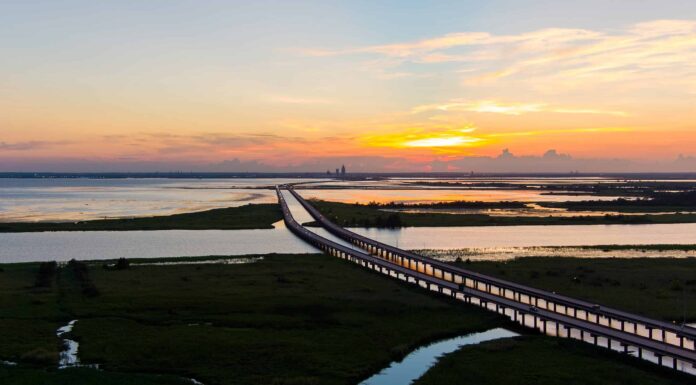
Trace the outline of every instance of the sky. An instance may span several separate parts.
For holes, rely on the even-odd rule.
[[[566,171],[696,171],[696,0],[482,1],[126,1],[0,1],[0,171],[321,171],[345,164],[349,171],[493,171],[499,172]]]

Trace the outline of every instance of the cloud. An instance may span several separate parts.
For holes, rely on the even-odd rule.
[[[466,126],[462,127],[430,127],[416,128],[404,131],[385,134],[373,135],[367,135],[361,138],[362,143],[370,147],[379,147],[400,148],[404,149],[413,148],[428,148],[440,153],[447,153],[453,150],[480,145],[486,141],[481,137],[474,134],[476,128],[471,126]]]
[[[308,159],[295,163],[272,163],[265,161],[234,158],[218,162],[193,162],[189,160],[172,162],[150,161],[136,159],[102,160],[98,159],[76,158],[14,160],[0,157],[0,172],[132,172],[169,172],[183,170],[194,172],[278,173],[315,172],[321,173],[345,165],[350,173],[363,172],[380,172],[384,173],[405,172],[436,172],[517,173],[565,173],[577,171],[586,173],[627,172],[693,172],[696,166],[696,156],[680,156],[672,160],[648,163],[624,159],[600,158],[579,158],[550,149],[540,155],[517,155],[512,151],[505,149],[495,156],[452,156],[423,160],[394,156],[321,156]]]
[[[486,32],[459,32],[446,34],[438,37],[423,39],[417,41],[334,50],[320,49],[308,49],[301,51],[307,56],[330,56],[369,53],[401,58],[419,56],[436,51],[442,51],[457,47],[476,46],[482,46],[494,44],[515,43],[525,44],[527,46],[541,46],[549,42],[558,43],[563,43],[594,39],[598,38],[599,33],[587,30],[573,29],[551,28],[518,35],[496,35]]]
[[[312,56],[356,55],[360,57],[372,56],[371,62],[384,64],[383,70],[389,69],[397,73],[409,72],[398,67],[409,64],[428,65],[453,62],[475,64],[478,70],[465,74],[464,81],[466,85],[479,85],[509,78],[519,78],[529,83],[538,82],[561,89],[565,87],[591,86],[611,82],[637,82],[649,80],[663,84],[668,81],[674,84],[687,85],[686,93],[696,88],[696,20],[656,20],[631,25],[619,30],[597,30],[562,28],[547,28],[516,34],[498,35],[483,31],[457,32],[420,40],[331,50],[305,50],[305,54]],[[374,56],[386,59],[375,61]]]
[[[581,128],[559,129],[536,130],[508,132],[502,133],[490,133],[485,136],[492,138],[514,137],[519,136],[540,136],[556,134],[588,133],[599,133],[622,132],[629,132],[636,131],[636,128],[626,127],[593,127],[589,128]]]
[[[69,142],[65,141],[25,141],[21,142],[13,142],[15,143],[0,142],[0,150],[9,151],[29,151],[51,147],[60,145],[69,144]]]
[[[508,115],[519,115],[527,113],[548,112],[568,114],[591,114],[621,116],[622,118],[629,115],[625,112],[621,111],[586,108],[560,107],[551,106],[545,103],[503,103],[491,100],[468,101],[461,99],[454,99],[447,102],[438,104],[432,104],[417,106],[412,109],[412,113],[416,114],[431,111],[446,111],[488,113],[494,113]]]

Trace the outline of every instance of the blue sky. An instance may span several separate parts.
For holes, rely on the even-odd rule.
[[[696,92],[696,19],[696,1],[580,1],[4,1],[0,2],[0,110],[0,159],[17,166],[38,159],[44,162],[182,162],[172,154],[199,165],[235,159],[273,164],[288,162],[296,164],[328,156],[317,150],[317,143],[332,142],[331,155],[396,157],[425,162],[475,156],[493,156],[508,147],[523,155],[538,155],[552,148],[584,158],[616,157],[642,161],[672,160],[680,153],[696,155],[696,136],[692,109]]]

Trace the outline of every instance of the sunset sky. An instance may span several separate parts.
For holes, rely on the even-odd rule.
[[[566,153],[580,163],[566,166],[602,171],[601,160],[621,160],[605,165],[632,164],[628,169],[696,171],[696,1],[376,1],[3,1],[0,9],[0,171],[139,171],[204,170],[227,171],[290,170],[322,171],[340,161],[355,170],[391,171],[466,170],[494,159],[506,149],[521,158],[546,159],[564,161]]]

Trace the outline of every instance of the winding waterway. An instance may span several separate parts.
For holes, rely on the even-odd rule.
[[[409,354],[399,362],[394,362],[378,373],[360,383],[359,385],[378,385],[409,384],[420,377],[444,355],[455,351],[466,345],[471,345],[493,340],[518,336],[518,334],[502,328],[497,328],[483,332],[470,334],[440,341],[417,349]]]
[[[59,328],[56,333],[56,336],[62,339],[63,349],[59,354],[58,368],[61,369],[79,365],[78,353],[79,345],[77,341],[69,339],[63,337],[67,334],[71,333],[77,320],[72,320],[67,324]]]

